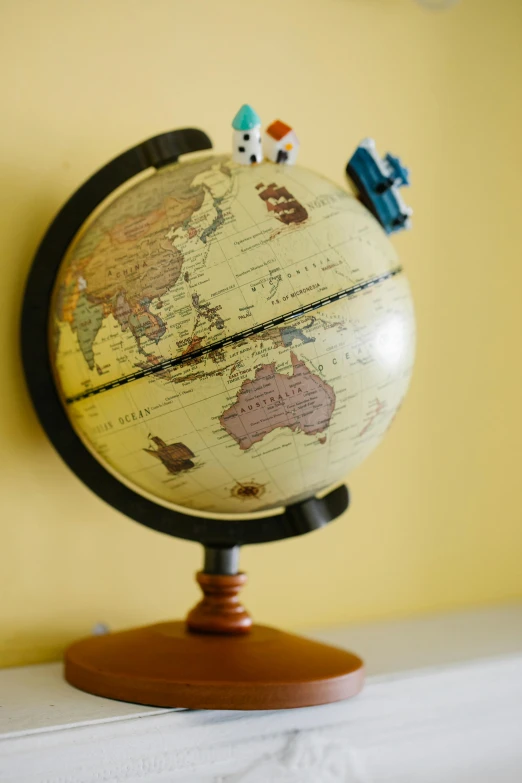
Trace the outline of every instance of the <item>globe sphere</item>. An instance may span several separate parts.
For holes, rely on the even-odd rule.
[[[135,491],[167,507],[210,516],[253,514],[297,502],[343,481],[381,441],[406,394],[414,359],[415,325],[409,288],[393,247],[378,223],[355,196],[306,168],[265,163],[252,166],[237,165],[227,156],[194,156],[143,176],[111,195],[81,229],[64,258],[56,281],[49,327],[53,372],[69,421],[85,445],[107,470]]]

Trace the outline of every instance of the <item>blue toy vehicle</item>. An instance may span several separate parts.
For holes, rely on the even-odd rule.
[[[403,166],[398,158],[388,153],[383,160],[377,153],[374,140],[370,138],[363,140],[348,163],[346,169],[347,174],[353,182],[358,191],[359,198],[378,220],[388,235],[411,226],[410,218],[412,214],[411,208],[405,205],[399,192],[399,187],[409,186],[409,171]]]

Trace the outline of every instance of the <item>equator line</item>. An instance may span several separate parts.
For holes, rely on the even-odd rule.
[[[231,336],[215,342],[178,357],[166,360],[150,368],[136,372],[114,381],[89,390],[66,399],[66,403],[70,404],[98,394],[171,368],[177,367],[185,363],[232,344],[236,344],[249,337],[271,328],[285,323],[295,318],[345,298],[349,298],[402,272],[402,267],[399,266],[384,274],[347,289],[316,301],[310,304]]]

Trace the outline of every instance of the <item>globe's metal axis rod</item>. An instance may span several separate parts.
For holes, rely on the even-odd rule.
[[[204,566],[203,570],[205,574],[222,575],[236,575],[239,570],[239,558],[240,550],[239,546],[224,547],[212,546],[204,546]]]

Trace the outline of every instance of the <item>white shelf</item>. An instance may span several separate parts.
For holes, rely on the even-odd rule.
[[[151,709],[106,700],[76,691],[63,681],[59,663],[0,670],[0,782],[12,783],[92,783],[102,781],[133,783],[313,783],[410,783],[522,783],[522,606],[502,608],[315,632],[312,636],[358,651],[367,661],[369,678],[362,694],[354,700],[320,707],[274,712],[224,712]]]

